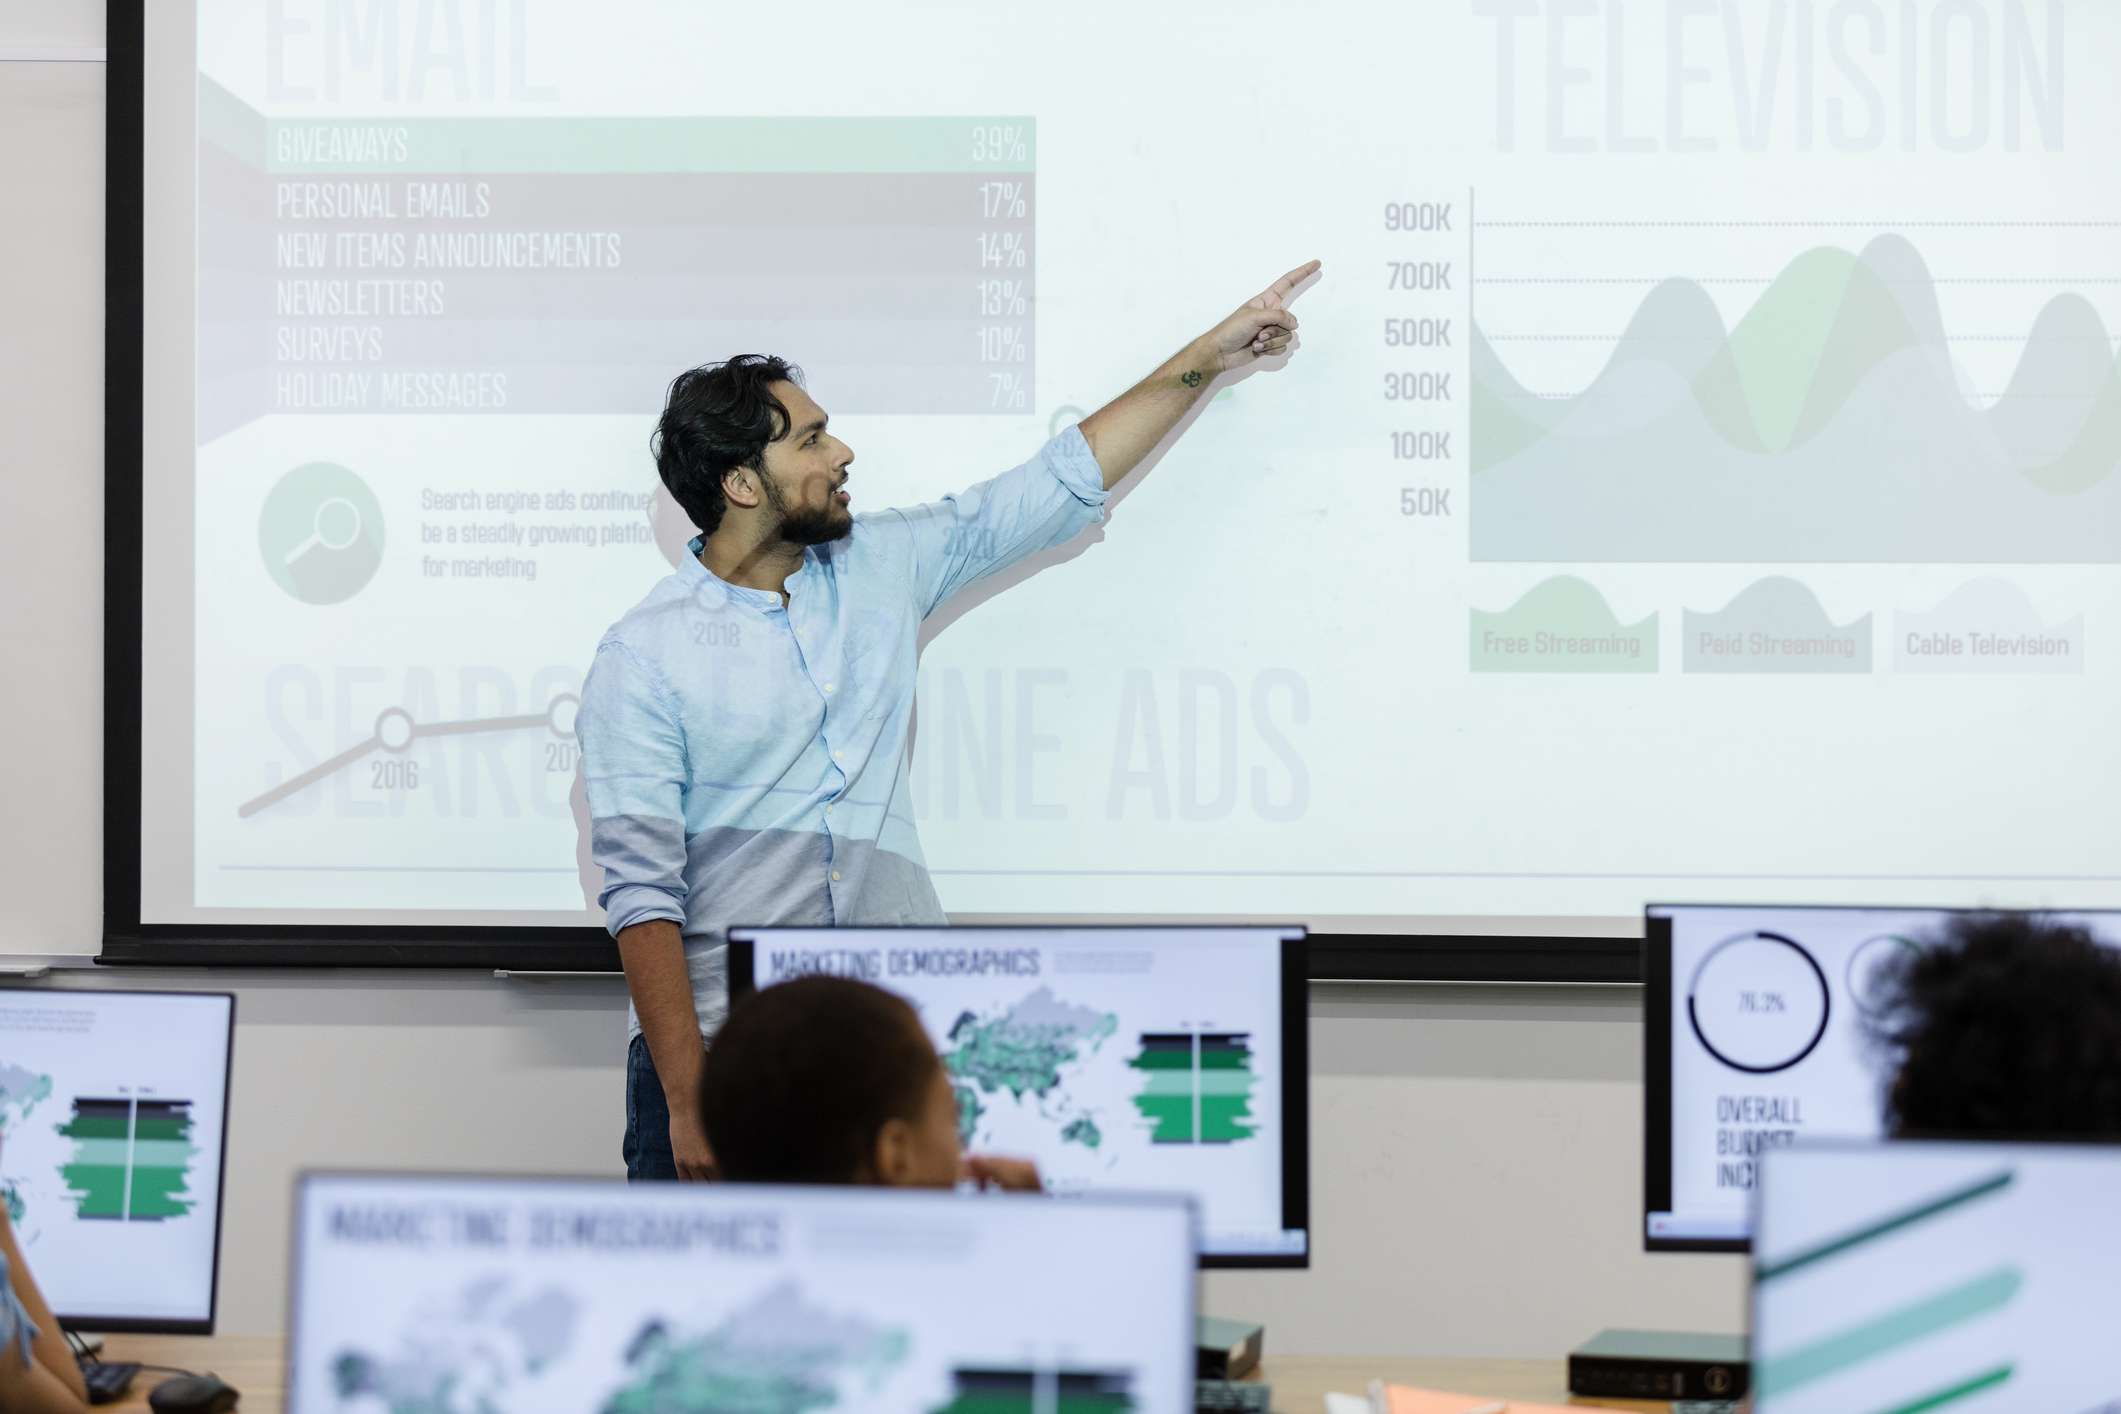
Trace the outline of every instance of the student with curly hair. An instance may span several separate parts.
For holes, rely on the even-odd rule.
[[[2034,913],[1959,915],[1935,944],[1907,954],[1878,978],[1880,1003],[1870,1024],[1871,1035],[1893,1061],[1896,1075],[1886,1098],[1887,1128],[1898,1137],[2121,1139],[2121,951],[2101,944],[2088,930]]]

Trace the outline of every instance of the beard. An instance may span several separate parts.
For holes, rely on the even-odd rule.
[[[791,507],[773,477],[762,475],[761,482],[769,505],[779,518],[778,535],[782,542],[806,547],[828,543],[844,537],[851,531],[852,515],[834,499],[821,508]]]

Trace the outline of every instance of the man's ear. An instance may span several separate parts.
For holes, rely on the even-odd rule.
[[[723,473],[721,480],[725,499],[729,504],[751,509],[759,506],[763,498],[758,473],[740,464],[730,468]]]
[[[913,1126],[903,1119],[891,1118],[880,1127],[875,1140],[872,1162],[876,1181],[885,1186],[903,1186],[909,1182],[914,1166]]]

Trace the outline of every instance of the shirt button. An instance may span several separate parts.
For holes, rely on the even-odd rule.
[[[842,878],[840,871],[832,871],[831,879],[835,882],[839,882]]]
[[[824,685],[823,691],[828,694],[834,693],[836,684],[829,682]]]
[[[833,805],[829,803],[824,808],[824,813],[830,815],[833,811]]]
[[[839,761],[843,759],[843,752],[839,751],[833,751],[833,758],[835,761]]]

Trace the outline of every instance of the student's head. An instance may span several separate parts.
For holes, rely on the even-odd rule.
[[[1901,1137],[2121,1138],[2121,952],[2101,946],[2086,930],[2028,914],[1962,915],[1932,943],[1901,955],[1879,975],[1870,1030],[1898,1070],[1887,1098],[1887,1128]]]
[[[962,1160],[954,1086],[914,1010],[902,998],[867,983],[814,975],[760,990],[737,1005],[711,1045],[700,1097],[703,1126],[721,1177],[742,1182],[878,1184],[893,1186],[950,1187],[959,1177]]]
[[[672,383],[651,446],[663,484],[704,535],[713,535],[729,518],[741,523],[751,543],[822,544],[848,535],[853,519],[841,491],[854,457],[850,448],[826,431],[827,415],[800,385],[801,371],[786,360],[768,355],[742,355],[681,373]]]

